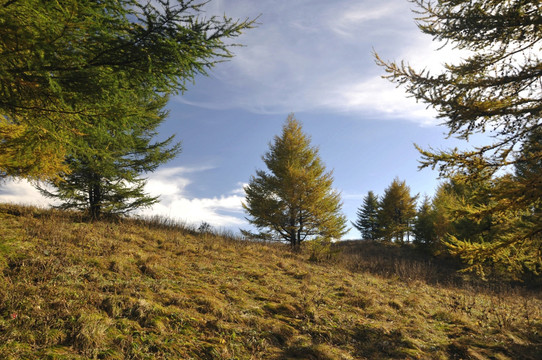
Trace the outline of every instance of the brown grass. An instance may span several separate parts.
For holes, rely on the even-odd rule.
[[[542,301],[539,294],[512,287],[487,291],[477,287],[424,274],[429,268],[444,273],[438,264],[414,265],[406,259],[388,262],[386,256],[393,258],[393,249],[370,259],[351,248],[316,262],[310,248],[292,254],[287,246],[240,241],[230,234],[221,236],[210,231],[205,232],[160,218],[144,220],[121,219],[88,223],[78,214],[7,205],[2,205],[0,212],[0,359],[346,359],[540,359],[542,352]]]

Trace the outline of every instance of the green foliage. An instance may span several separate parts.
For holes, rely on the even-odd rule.
[[[422,157],[421,167],[437,168],[444,177],[463,177],[462,181],[469,186],[474,186],[481,181],[480,176],[492,183],[490,204],[471,204],[466,201],[462,211],[465,217],[480,226],[485,219],[491,218],[495,225],[495,230],[475,240],[459,236],[452,241],[452,251],[470,263],[472,268],[482,272],[484,264],[500,264],[517,273],[527,268],[537,272],[542,262],[540,239],[540,221],[527,220],[542,198],[542,187],[528,180],[501,175],[516,163],[540,164],[541,151],[524,151],[518,159],[517,154],[518,147],[530,142],[530,138],[541,126],[542,91],[540,45],[542,29],[539,25],[542,20],[539,1],[529,0],[494,1],[490,0],[469,0],[449,1],[413,0],[418,6],[420,31],[460,49],[472,50],[471,54],[456,64],[446,64],[443,73],[433,74],[426,70],[418,71],[406,64],[386,63],[377,56],[377,61],[388,73],[389,79],[405,86],[408,93],[434,107],[449,130],[449,136],[456,136],[468,140],[471,135],[490,131],[495,139],[492,144],[461,152],[456,149],[448,151],[420,150]]]
[[[310,254],[309,261],[316,262],[320,262],[331,259],[333,255],[337,255],[337,250],[334,250],[332,246],[333,244],[329,238],[324,238],[318,237],[309,241],[308,242],[308,250]]]
[[[360,231],[363,239],[377,240],[379,233],[378,212],[379,208],[378,197],[370,190],[364,198],[364,202],[357,212],[357,219],[355,223],[352,223],[355,228]]]
[[[193,80],[198,73],[203,73],[220,61],[232,57],[229,40],[252,26],[252,21],[236,21],[226,17],[199,17],[203,4],[195,1],[153,1],[121,0],[90,1],[70,0],[48,1],[34,0],[16,1],[2,0],[0,7],[0,174],[41,179],[54,179],[57,174],[70,171],[64,159],[68,155],[96,151],[78,141],[97,117],[106,122],[101,125],[111,131],[115,128],[119,112],[137,114],[139,102],[131,103],[126,94],[135,92],[167,94],[185,90],[185,83]]]
[[[326,172],[323,164],[318,154],[318,150],[310,145],[310,138],[302,132],[301,124],[295,119],[293,115],[289,115],[280,137],[276,136],[267,153],[263,156],[263,160],[270,172],[258,170],[255,176],[250,179],[249,185],[245,187],[246,199],[243,206],[251,218],[248,220],[260,230],[271,231],[277,237],[288,242],[293,246],[299,246],[303,240],[320,237],[331,239],[339,239],[346,231],[346,219],[340,212],[342,206],[339,193],[332,189],[333,178],[331,172]]]
[[[140,177],[140,174],[153,171],[161,164],[176,156],[180,150],[180,144],[171,145],[174,136],[160,142],[151,142],[156,134],[156,130],[168,114],[163,109],[168,97],[155,95],[138,99],[134,93],[131,101],[138,111],[134,114],[120,113],[114,118],[118,121],[114,124],[109,124],[109,118],[93,117],[89,119],[89,124],[85,131],[86,136],[79,138],[76,142],[78,150],[66,158],[65,162],[70,172],[59,174],[60,180],[47,182],[57,191],[51,191],[40,185],[41,192],[48,197],[57,198],[64,202],[59,207],[63,209],[77,209],[86,211],[93,218],[97,218],[104,214],[121,214],[138,208],[150,206],[159,199],[148,195],[144,191],[146,180]]]
[[[394,238],[397,243],[404,243],[405,239],[409,242],[410,234],[412,230],[413,221],[416,214],[416,203],[417,195],[413,197],[410,194],[410,190],[405,181],[400,181],[397,177],[385,191],[379,203],[378,216],[378,222],[380,227],[381,237],[386,241],[392,241]]]
[[[435,212],[428,197],[424,197],[421,205],[419,206],[414,223],[414,228],[413,230],[415,237],[414,243],[420,246],[429,247],[433,246],[437,243],[435,227]]]
[[[463,213],[464,222],[475,222],[476,229],[482,229],[477,240],[460,234],[452,237],[449,243],[451,252],[462,257],[470,264],[473,269],[484,275],[492,267],[517,275],[527,271],[539,276],[542,270],[542,221],[540,203],[540,183],[542,175],[538,160],[534,159],[530,151],[540,147],[539,135],[533,134],[521,147],[515,166],[515,174],[508,174],[495,178],[487,182],[491,185],[486,191],[485,199],[476,206],[466,204],[460,209]]]

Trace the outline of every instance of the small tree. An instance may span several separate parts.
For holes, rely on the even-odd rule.
[[[355,228],[360,231],[363,239],[376,240],[379,235],[378,210],[379,209],[378,198],[372,191],[369,191],[367,195],[364,199],[362,206],[358,209],[357,214],[357,221],[352,223]]]
[[[289,242],[293,247],[297,247],[305,240],[321,237],[326,239],[339,238],[346,233],[346,217],[340,213],[342,205],[339,193],[332,189],[333,178],[331,172],[325,172],[325,168],[318,154],[318,149],[310,146],[310,138],[302,132],[301,124],[290,114],[283,128],[281,136],[276,136],[267,153],[263,156],[263,160],[270,172],[258,170],[255,176],[250,179],[249,185],[245,187],[246,197],[243,206],[250,217],[248,221],[265,234],[270,232],[282,240]]]
[[[400,181],[397,177],[386,190],[379,204],[378,219],[383,239],[391,242],[393,238],[397,243],[404,243],[405,235],[408,242],[413,224],[413,220],[416,214],[416,202],[417,196],[411,197],[410,190],[405,181]]]
[[[80,150],[64,159],[70,172],[60,174],[60,180],[46,182],[57,190],[50,191],[43,187],[37,186],[45,196],[62,200],[61,209],[73,208],[87,211],[92,218],[97,218],[104,214],[122,214],[141,207],[147,207],[157,202],[158,197],[150,196],[143,191],[147,180],[140,178],[141,174],[153,171],[161,164],[176,156],[180,150],[180,144],[172,144],[173,136],[163,141],[152,143],[152,139],[156,134],[156,129],[162,122],[167,114],[162,109],[165,105],[167,97],[154,95],[154,98],[131,99],[133,103],[137,102],[138,113],[133,115],[118,114],[116,127],[112,129],[108,119],[94,118],[88,120],[93,122],[85,130],[86,136],[79,138],[78,145]]]

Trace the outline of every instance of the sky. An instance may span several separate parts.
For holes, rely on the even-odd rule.
[[[218,65],[205,76],[197,76],[186,92],[171,99],[168,105],[169,117],[160,129],[160,137],[164,138],[175,133],[183,149],[179,156],[148,175],[147,192],[161,197],[160,202],[135,214],[148,216],[157,215],[196,225],[206,222],[217,229],[250,229],[241,205],[244,198],[243,188],[258,169],[266,169],[260,157],[267,151],[274,136],[279,134],[288,115],[292,112],[311,138],[328,170],[333,170],[335,188],[342,193],[343,211],[349,221],[356,221],[356,212],[369,190],[381,196],[395,177],[405,181],[413,194],[432,196],[439,182],[436,172],[429,169],[418,171],[420,156],[413,144],[441,149],[476,145],[476,139],[470,144],[446,138],[447,129],[439,124],[435,111],[407,96],[402,89],[382,78],[384,70],[376,65],[373,52],[377,52],[385,60],[399,61],[404,60],[419,69],[426,68],[437,72],[444,64],[462,56],[449,47],[436,51],[442,44],[436,43],[417,28],[411,2],[405,0],[212,0],[205,9],[205,16],[222,15],[241,19],[258,18],[256,28],[248,30],[234,41],[244,46],[233,48],[234,58]],[[48,206],[52,200],[42,198],[30,183],[19,180],[11,180],[0,186],[0,201]],[[359,233],[352,229],[344,238],[359,239]]]

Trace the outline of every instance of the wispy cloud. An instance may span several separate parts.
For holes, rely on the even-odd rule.
[[[386,23],[385,19],[397,14],[397,5],[389,2],[375,1],[364,1],[349,5],[344,11],[344,7],[337,7],[336,13],[329,17],[328,26],[336,33],[344,37],[354,40],[360,41],[360,31],[364,28],[369,25],[376,29],[380,28],[379,24]],[[374,33],[374,29],[370,32]]]
[[[371,114],[385,118],[393,116],[424,124],[434,124],[434,112],[427,111],[425,105],[416,103],[413,99],[407,98],[404,92],[380,77],[385,73],[375,63],[371,52],[375,49],[387,57],[418,61],[423,59],[433,62],[440,62],[439,54],[434,54],[430,37],[421,35],[415,24],[410,8],[411,4],[405,0],[383,1],[377,0],[365,0],[354,3],[346,0],[331,1],[326,0],[292,1],[263,0],[256,2],[244,0],[236,1],[224,0],[215,3],[212,12],[229,14],[240,18],[256,16],[261,13],[260,26],[245,33],[239,40],[245,47],[235,49],[236,56],[228,63],[222,64],[213,71],[210,79],[205,79],[177,101],[212,109],[242,108],[255,113],[277,113],[310,111],[351,112],[363,115]],[[209,87],[222,88],[223,91],[208,91]]]

